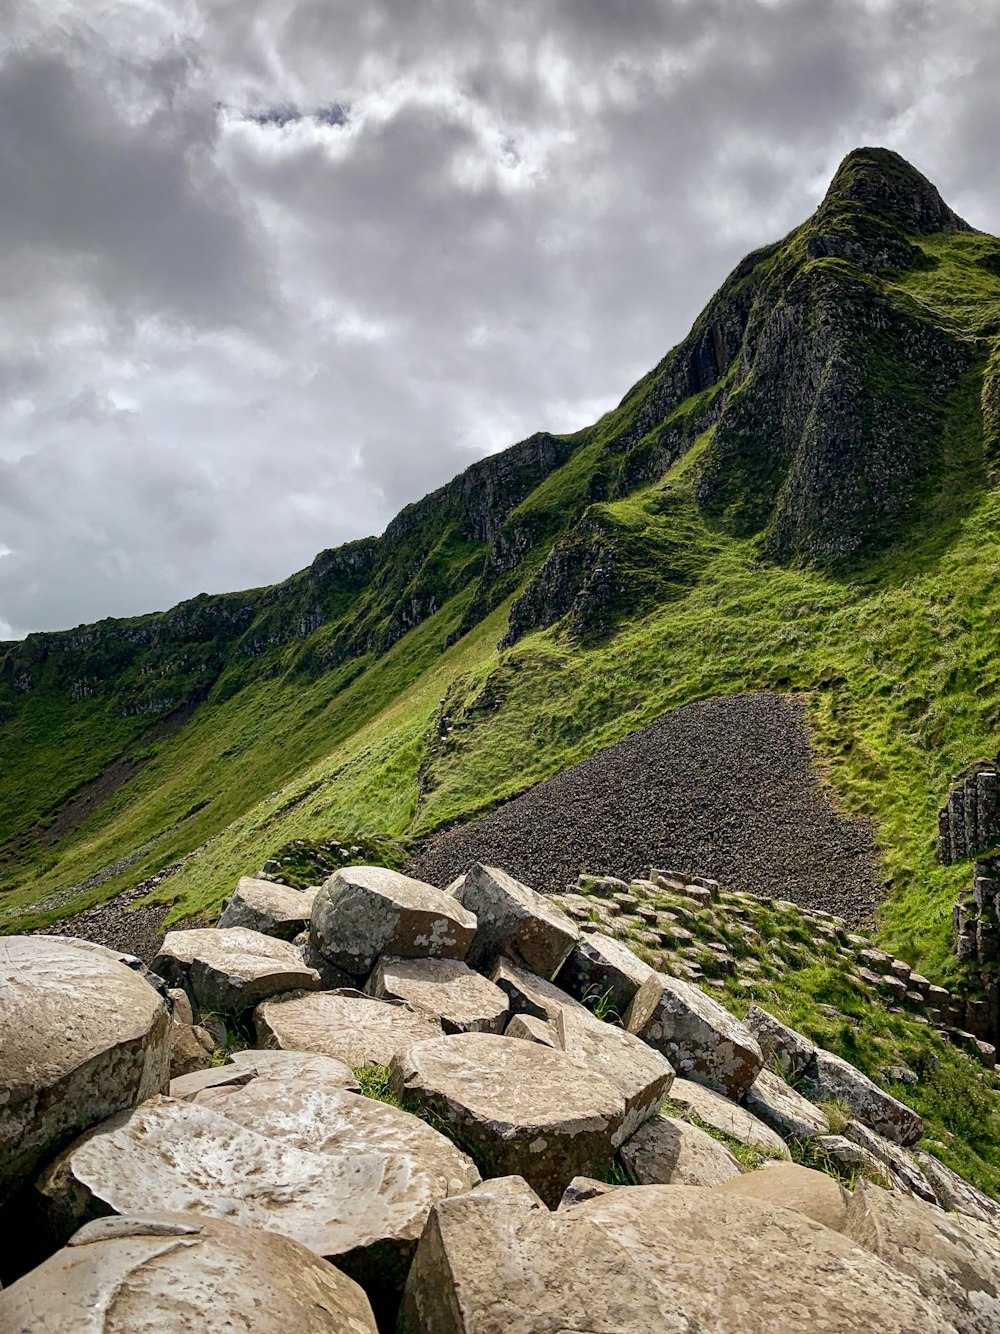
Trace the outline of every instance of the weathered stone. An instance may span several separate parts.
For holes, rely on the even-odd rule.
[[[95,1214],[157,1209],[218,1217],[293,1237],[372,1288],[400,1286],[427,1213],[433,1201],[467,1190],[479,1179],[473,1165],[450,1141],[419,1119],[389,1105],[313,1081],[258,1078],[245,1085],[204,1091],[195,1103],[157,1097],[89,1132],[43,1173],[36,1188],[52,1235],[59,1240]]]
[[[440,1023],[400,1003],[374,999],[356,992],[345,991],[308,994],[266,1002],[256,1009],[254,1019],[258,1042],[265,1048],[316,1053],[343,1061],[353,1069],[370,1064],[387,1065],[396,1052],[416,1042],[442,1035]]]
[[[950,1169],[934,1155],[924,1150],[916,1149],[912,1155],[937,1196],[939,1203],[944,1209],[957,1212],[971,1218],[1000,1225],[1000,1203],[987,1196]]]
[[[785,1079],[798,1081],[809,1066],[815,1054],[816,1048],[814,1043],[755,1004],[747,1012],[744,1022],[759,1044],[765,1056],[778,1065]]]
[[[244,1012],[266,998],[288,991],[317,989],[321,983],[318,974],[304,964],[298,952],[290,943],[243,928],[181,930],[168,932],[154,963],[156,969],[170,984],[185,989],[199,1010],[223,1012]]]
[[[579,1001],[594,1003],[599,999],[623,1016],[641,986],[654,971],[621,942],[605,935],[593,933],[580,939],[573,947],[558,974],[558,984]]]
[[[818,1047],[803,1082],[803,1090],[810,1098],[841,1100],[847,1104],[855,1118],[893,1142],[908,1146],[917,1142],[923,1133],[923,1122],[919,1116],[897,1099],[882,1090],[847,1061],[824,1049]]]
[[[554,976],[581,935],[573,920],[542,896],[501,870],[477,863],[465,876],[454,896],[478,919],[475,935],[467,959],[473,967],[485,972],[498,957],[505,957],[529,971],[550,979]]]
[[[313,1079],[326,1085],[331,1085],[355,1092],[360,1092],[353,1070],[342,1062],[330,1057],[306,1052],[246,1049],[232,1053],[231,1063],[196,1072],[171,1081],[169,1093],[172,1098],[190,1100],[206,1089],[223,1086],[244,1084],[260,1075],[275,1078]]]
[[[621,1187],[619,1185],[582,1176],[573,1178],[565,1190],[558,1206],[558,1210],[564,1210],[584,1201],[599,1197]]]
[[[778,1075],[764,1067],[745,1094],[746,1108],[778,1134],[803,1141],[830,1132],[829,1121],[822,1111],[797,1092]]]
[[[778,1163],[766,1168],[750,1172],[721,1185],[719,1189],[769,1207],[789,1208],[836,1232],[844,1232],[850,1196],[841,1183],[828,1174],[791,1163]]]
[[[625,1027],[665,1055],[678,1074],[707,1085],[732,1098],[739,1098],[755,1079],[763,1064],[762,1052],[751,1033],[727,1011],[698,988],[681,980],[654,973],[641,987],[628,1011]]]
[[[514,1014],[504,1030],[504,1035],[508,1037],[537,1042],[546,1046],[562,1050],[562,1037],[555,1023],[527,1014]]]
[[[585,1220],[626,1249],[633,1263],[664,1295],[658,1321],[620,1326],[626,1331],[716,1331],[720,1334],[772,1334],[776,1331],[811,1330],[845,1334],[952,1334],[951,1325],[926,1305],[914,1283],[843,1236],[790,1209],[766,1207],[728,1192],[675,1185],[623,1188],[565,1211],[566,1220]]]
[[[82,1228],[72,1242],[0,1295],[0,1327],[5,1331],[70,1331],[76,1334],[225,1334],[250,1327],[257,1334],[377,1334],[370,1303],[358,1285],[303,1246],[289,1238],[219,1220],[157,1213],[143,1216],[101,1219]]]
[[[367,978],[379,956],[386,955],[401,958],[464,958],[476,932],[476,919],[452,896],[432,886],[383,867],[353,866],[340,869],[324,883],[314,899],[310,931],[311,946],[334,966],[359,980]]]
[[[172,1022],[170,1029],[170,1078],[174,1079],[211,1066],[216,1042],[205,1028]]]
[[[242,927],[290,942],[310,924],[311,912],[316,889],[301,891],[272,882],[242,876],[218,923],[219,928]]]
[[[448,959],[405,959],[383,958],[378,962],[365,987],[366,993],[377,998],[402,1000],[418,1012],[439,1019],[445,1033],[473,1031],[501,1033],[510,1014],[506,996],[498,987],[460,961]]]
[[[989,1224],[944,1212],[895,1193],[887,1192],[865,1182],[858,1183],[848,1208],[845,1235],[915,1282],[929,1306],[937,1310],[964,1334],[994,1334],[1000,1327],[1000,1232]]]
[[[512,1010],[555,1024],[562,1050],[584,1068],[602,1075],[624,1096],[627,1114],[616,1138],[616,1145],[629,1136],[645,1120],[658,1111],[673,1081],[673,1069],[663,1056],[641,1040],[619,1028],[599,1020],[587,1009],[554,984],[520,969],[508,961],[499,960],[493,970],[493,979],[508,997]]]
[[[125,951],[120,951],[80,937],[52,936],[39,934],[33,938],[40,940],[60,941],[64,943],[71,943],[75,948],[99,955],[117,962],[141,976],[166,1003],[170,1005],[168,984],[162,976],[155,972],[141,959]]]
[[[708,1126],[749,1147],[756,1148],[783,1158],[790,1157],[787,1146],[781,1137],[749,1111],[721,1095],[709,1087],[681,1078],[676,1078],[670,1090],[670,1101],[681,1103]]]
[[[865,1177],[881,1185],[891,1188],[893,1184],[891,1176],[885,1164],[868,1149],[837,1133],[825,1136],[818,1136],[812,1142],[816,1149],[831,1165],[846,1173],[855,1173],[860,1177]]]
[[[194,1015],[190,1000],[186,992],[179,988],[170,988],[167,993],[173,1021],[178,1024],[192,1026],[194,1025]]]
[[[674,1184],[710,1187],[741,1175],[740,1165],[730,1149],[697,1126],[677,1118],[661,1115],[646,1121],[619,1149],[619,1158],[630,1180],[637,1185]]]
[[[521,1175],[553,1207],[574,1175],[602,1176],[610,1169],[615,1143],[625,1118],[625,1103],[619,1091],[600,1075],[585,1069],[562,1052],[538,1044],[473,1032],[418,1043],[392,1060],[392,1089],[404,1104],[428,1109],[447,1123],[456,1141],[473,1156],[484,1175]]]
[[[0,1205],[36,1172],[37,1168],[82,1131],[118,1111],[165,1089],[169,1075],[171,1021],[165,1001],[137,972],[117,960],[111,952],[79,947],[74,939],[39,936],[0,937]]]
[[[890,1179],[908,1193],[931,1204],[938,1204],[936,1195],[914,1158],[906,1149],[889,1141],[858,1121],[851,1120],[843,1130],[844,1137],[865,1149],[886,1166]]]

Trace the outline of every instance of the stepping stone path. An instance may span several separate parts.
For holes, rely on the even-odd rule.
[[[588,1072],[559,1050],[491,1035],[470,1033],[419,1042],[392,1060],[392,1090],[406,1105],[430,1112],[446,1124],[458,1144],[471,1154],[485,1175],[521,1175],[553,1208],[571,1179],[578,1175],[603,1176],[611,1167],[616,1137],[625,1119],[625,1103],[618,1090],[598,1074]]]
[[[83,1130],[165,1089],[169,1076],[171,1020],[164,1000],[143,978],[104,949],[78,945],[72,938],[17,936],[0,939],[0,1205],[32,1177],[41,1165]]]
[[[509,1017],[509,1006],[505,994],[487,979],[458,960],[432,959],[406,960],[385,957],[378,963],[366,985],[366,992],[376,998],[401,1000],[419,1012],[440,1020],[445,1033],[473,1031],[501,1033]]]
[[[317,892],[313,906],[310,931],[310,946],[332,965],[360,981],[368,977],[379,957],[464,959],[476,930],[476,918],[457,903],[455,898],[427,884],[382,867],[348,867],[335,873]]]
[[[257,1039],[262,1047],[321,1054],[344,1062],[354,1070],[370,1064],[387,1065],[396,1053],[417,1042],[440,1035],[443,1031],[439,1022],[400,1003],[374,999],[353,990],[302,995],[266,1002],[258,1007],[254,1017]]]
[[[172,986],[185,990],[199,1011],[243,1013],[269,997],[288,991],[317,989],[320,984],[318,973],[304,964],[298,951],[290,943],[242,927],[169,931],[152,966]]]
[[[132,1334],[157,1334],[185,1330],[216,1334],[249,1328],[246,1317],[251,1310],[253,1334],[376,1334],[377,1327],[366,1295],[356,1283],[300,1244],[285,1237],[190,1214],[146,1213],[142,1215],[99,1219],[80,1230],[69,1245],[0,1294],[0,1328],[6,1331],[128,1332]]]
[[[218,924],[220,928],[243,927],[290,942],[309,925],[316,888],[300,891],[273,882],[242,877]]]

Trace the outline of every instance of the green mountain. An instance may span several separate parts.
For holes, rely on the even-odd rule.
[[[417,839],[486,810],[682,704],[757,688],[803,693],[816,750],[843,808],[875,819],[887,889],[878,927],[884,943],[936,978],[951,970],[951,905],[970,868],[935,864],[936,811],[956,770],[1000,746],[1000,667],[994,647],[1000,616],[1000,241],[969,228],[920,174],[892,152],[864,148],[845,158],[817,212],[786,238],[743,259],[682,341],[596,425],[568,436],[540,434],[483,461],[399,514],[383,535],[320,553],[309,568],[270,588],[193,599],[163,614],[113,620],[0,646],[0,925],[11,931],[64,918],[193,855],[153,891],[177,920],[214,912],[235,879],[293,840],[340,838],[400,863]]]

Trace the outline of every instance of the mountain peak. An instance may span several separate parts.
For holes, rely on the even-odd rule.
[[[847,206],[862,207],[908,232],[924,234],[949,230],[969,231],[974,230],[947,205],[934,184],[895,151],[877,147],[862,147],[849,152],[839,166],[820,207],[821,213]]]

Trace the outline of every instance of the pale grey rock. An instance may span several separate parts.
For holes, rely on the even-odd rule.
[[[242,876],[218,923],[219,928],[242,927],[290,942],[310,924],[311,912],[316,889],[301,891],[276,883]]]
[[[354,1092],[360,1091],[353,1071],[343,1062],[330,1057],[306,1052],[246,1049],[232,1053],[230,1063],[197,1072],[171,1081],[169,1091],[170,1097],[188,1100],[195,1099],[201,1092],[210,1088],[248,1083],[260,1074],[272,1078],[314,1079],[327,1085],[333,1085]]]
[[[80,937],[52,936],[40,934],[35,939],[71,942],[75,948],[93,953],[118,962],[139,975],[167,1002],[169,1008],[169,990],[166,980],[160,975],[152,970],[144,961],[133,955]]]
[[[581,935],[572,919],[544,897],[499,869],[477,863],[466,875],[453,896],[477,917],[477,928],[468,956],[469,965],[484,972],[500,957],[505,957],[526,970],[548,979],[554,976]]]
[[[173,1021],[170,1030],[170,1063],[169,1074],[171,1080],[211,1066],[215,1049],[215,1040],[207,1030],[200,1026],[183,1024]]]
[[[338,991],[302,995],[266,1002],[257,1008],[254,1018],[258,1042],[265,1048],[314,1053],[331,1057],[355,1069],[371,1064],[388,1065],[395,1053],[417,1042],[442,1035],[439,1022],[400,1003],[374,999],[355,992]]]
[[[81,947],[72,937],[11,936],[0,939],[0,1205],[33,1176],[38,1167],[89,1126],[166,1088],[169,1076],[171,1021],[165,1000],[137,972],[119,961],[112,952]]]
[[[857,1119],[886,1138],[904,1146],[914,1145],[923,1133],[923,1123],[920,1117],[896,1098],[882,1090],[847,1061],[824,1049],[818,1047],[801,1086],[810,1099],[831,1099],[844,1101]]]
[[[980,1221],[992,1222],[1000,1227],[1000,1204],[967,1182],[933,1154],[924,1150],[914,1149],[912,1156],[933,1189],[941,1206],[947,1210],[951,1210]]]
[[[844,1231],[850,1194],[839,1181],[827,1173],[792,1163],[775,1163],[764,1168],[749,1172],[721,1185],[719,1189],[765,1206],[791,1209],[838,1233]]]
[[[856,1174],[888,1188],[893,1187],[893,1181],[885,1163],[878,1158],[868,1149],[849,1140],[844,1135],[832,1134],[816,1137],[812,1142],[815,1147],[828,1161],[832,1165],[844,1172]]]
[[[171,1008],[171,1017],[174,1022],[182,1025],[193,1026],[195,1021],[190,999],[185,991],[179,988],[169,988],[168,993],[168,1001]]]
[[[387,957],[378,961],[365,987],[366,993],[380,999],[393,999],[405,1002],[418,1012],[439,1019],[445,1034],[472,1031],[499,1033],[503,1031],[509,1016],[509,1006],[505,994],[487,979],[459,960],[443,959],[396,959]]]
[[[900,1146],[891,1142],[857,1121],[851,1119],[842,1132],[845,1138],[867,1150],[888,1169],[891,1179],[905,1192],[933,1205],[938,1203],[937,1196],[911,1154]]]
[[[156,969],[171,985],[182,988],[189,994],[198,1010],[242,1013],[269,997],[289,991],[318,989],[320,982],[318,974],[304,964],[298,951],[290,943],[244,928],[172,930],[166,935],[154,964]]]
[[[655,971],[618,940],[595,932],[583,936],[572,948],[557,977],[558,984],[579,1001],[592,1004],[599,998],[614,1010],[622,1020],[640,987]]]
[[[553,1025],[559,1036],[558,1046],[582,1067],[600,1074],[619,1090],[625,1100],[626,1116],[617,1136],[616,1145],[631,1135],[643,1121],[657,1113],[673,1083],[673,1069],[665,1058],[646,1043],[617,1027],[599,1020],[587,1009],[551,982],[526,972],[507,960],[499,960],[491,973],[495,983],[508,996],[511,1010]]]
[[[661,1114],[644,1123],[619,1149],[619,1158],[630,1180],[636,1185],[673,1184],[707,1187],[715,1186],[741,1175],[740,1165],[728,1147],[694,1124]]]
[[[572,1207],[576,1204],[601,1196],[621,1187],[618,1185],[583,1176],[573,1178],[565,1190],[558,1206],[558,1210],[564,1210]]]
[[[334,967],[361,981],[367,978],[380,955],[404,958],[441,958],[464,959],[476,930],[476,918],[453,897],[430,885],[384,867],[354,866],[341,868],[322,885],[314,900],[310,930],[311,947]]]
[[[245,1085],[208,1090],[197,1096],[211,1103],[152,1098],[131,1112],[119,1114],[72,1145],[38,1179],[36,1194],[51,1237],[60,1241],[97,1214],[160,1210],[216,1217],[292,1237],[365,1283],[380,1272],[388,1287],[401,1283],[427,1212],[434,1201],[469,1189],[479,1178],[472,1163],[441,1134],[398,1108],[309,1080],[301,1081],[258,1078]]]
[[[80,1231],[69,1245],[0,1294],[0,1329],[11,1332],[71,1331],[75,1334],[228,1334],[240,1328],[261,1334],[376,1334],[376,1325],[367,1297],[358,1285],[303,1246],[287,1238],[221,1220],[152,1213],[141,1218],[102,1219]]]
[[[657,973],[643,983],[626,1015],[627,1029],[664,1054],[679,1075],[706,1085],[732,1099],[738,1099],[754,1081],[763,1065],[763,1057],[759,1046],[749,1030],[720,1005],[692,984]]]
[[[993,1225],[946,1212],[894,1192],[886,1192],[862,1180],[855,1189],[847,1213],[845,1235],[915,1282],[929,1307],[938,1310],[962,1334],[994,1334],[1000,1327],[1000,1232]]]
[[[420,1042],[392,1059],[392,1089],[403,1104],[441,1117],[458,1144],[473,1156],[484,1175],[520,1175],[554,1208],[569,1181],[576,1175],[601,1176],[610,1169],[617,1137],[625,1118],[625,1103],[619,1091],[601,1075],[585,1069],[562,1052],[544,1046],[486,1034],[469,1033]]]
[[[546,1046],[562,1050],[562,1037],[556,1024],[532,1015],[524,1014],[515,1014],[510,1019],[504,1031],[504,1036],[541,1043]]]
[[[759,1006],[750,1006],[744,1020],[745,1025],[753,1035],[767,1058],[777,1065],[786,1079],[797,1081],[804,1075],[816,1052],[815,1044],[792,1028],[784,1024]]]
[[[784,1158],[789,1158],[789,1150],[783,1139],[748,1110],[706,1086],[681,1078],[675,1078],[670,1091],[670,1101],[680,1103],[708,1126],[747,1146]]]
[[[773,1071],[763,1068],[746,1093],[744,1101],[747,1109],[777,1133],[788,1138],[807,1140],[830,1132],[829,1120],[824,1113],[795,1090]]]

